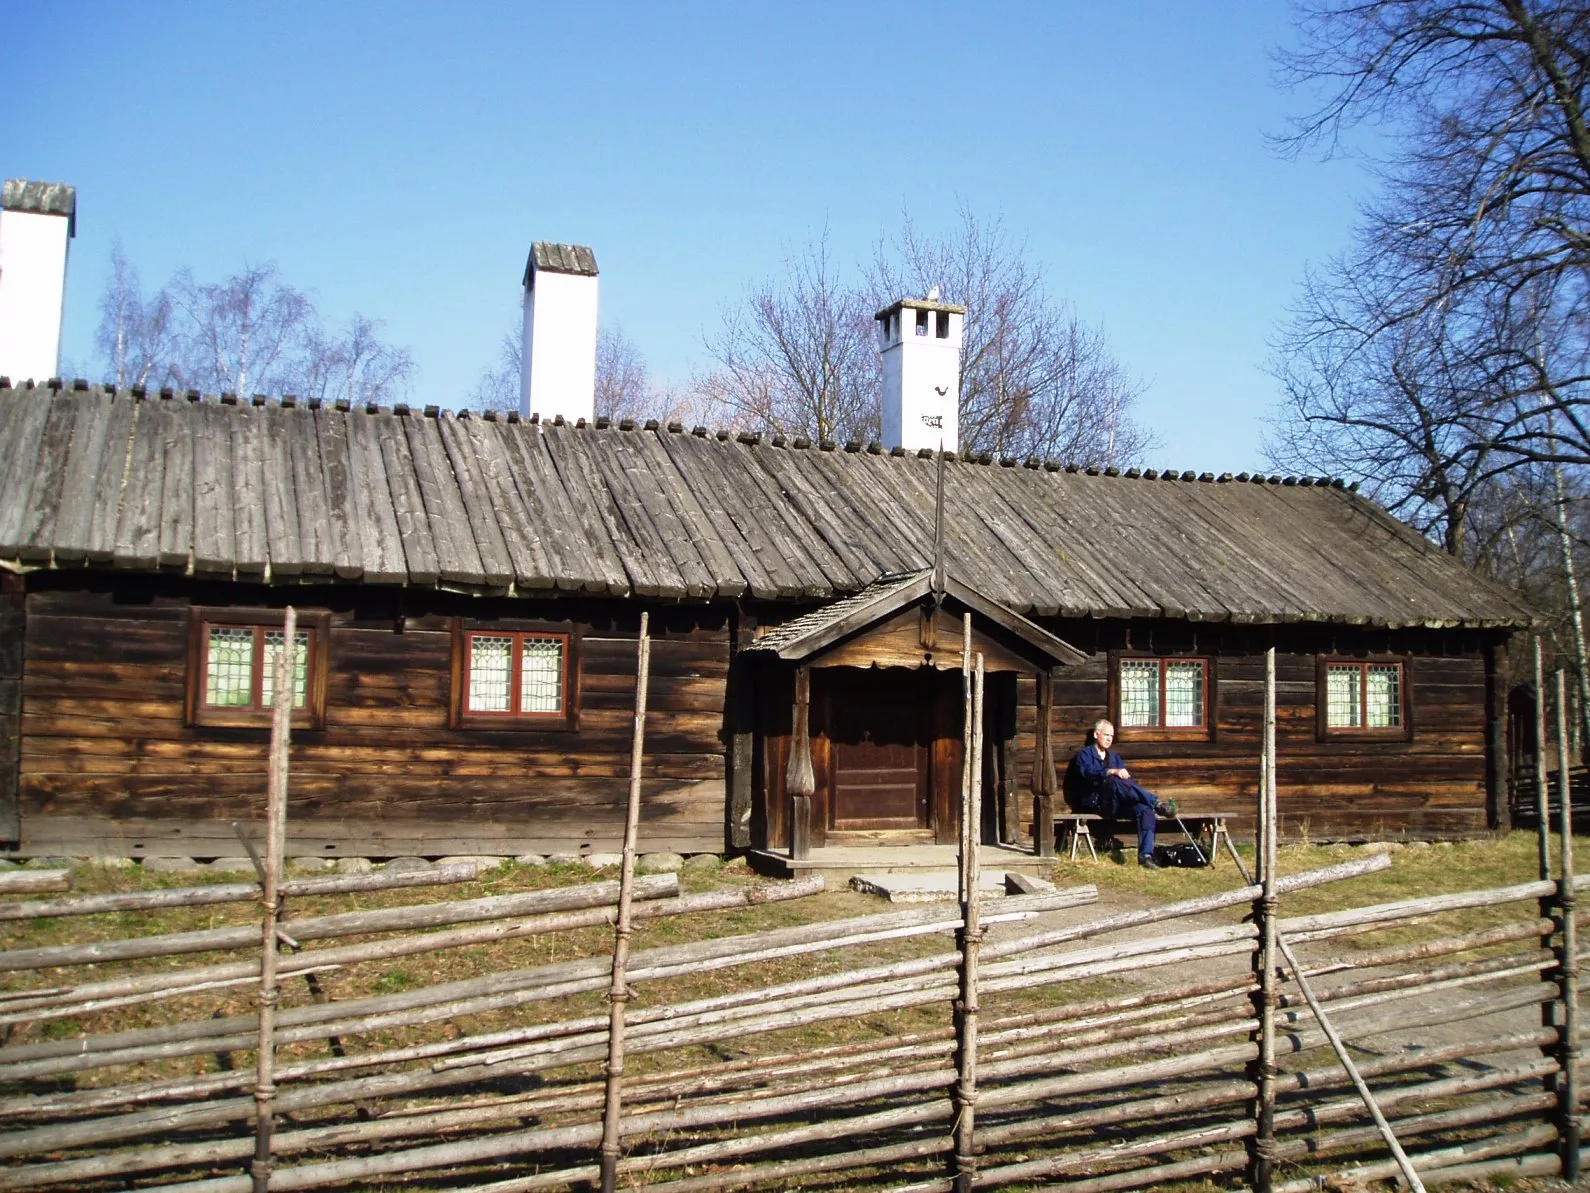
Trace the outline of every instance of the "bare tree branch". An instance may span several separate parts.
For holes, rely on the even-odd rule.
[[[785,274],[754,289],[743,304],[726,309],[721,329],[706,342],[719,367],[697,383],[700,394],[735,423],[771,433],[830,441],[873,441],[881,431],[881,371],[873,313],[901,297],[924,297],[936,287],[945,301],[966,305],[959,399],[960,450],[1004,455],[1057,457],[1075,463],[1125,465],[1136,461],[1153,440],[1130,414],[1144,386],[1117,362],[1101,329],[1087,325],[1048,293],[1041,271],[997,219],[988,223],[964,211],[956,232],[940,239],[923,234],[907,216],[897,240],[879,244],[860,284],[850,284],[832,259],[826,234],[787,256]]]

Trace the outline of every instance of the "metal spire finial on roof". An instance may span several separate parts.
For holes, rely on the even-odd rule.
[[[934,524],[933,568],[932,588],[935,606],[942,605],[945,591],[945,571],[944,542],[945,536],[944,511],[945,455],[942,439],[937,459]]]

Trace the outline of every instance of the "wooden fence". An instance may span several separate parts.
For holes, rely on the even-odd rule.
[[[675,877],[634,874],[636,791],[620,879],[569,888],[287,919],[288,903],[310,895],[459,883],[474,867],[283,880],[281,866],[285,772],[274,771],[260,883],[114,895],[35,895],[0,905],[0,922],[259,899],[259,924],[0,952],[0,969],[20,983],[0,994],[0,1027],[142,1007],[150,1024],[0,1048],[0,1190],[133,1187],[202,1193],[385,1188],[408,1183],[500,1193],[567,1187],[981,1189],[1057,1186],[1098,1193],[1210,1177],[1271,1192],[1400,1175],[1412,1186],[1495,1173],[1577,1175],[1579,1161],[1576,894],[1571,851],[1543,837],[1540,879],[1522,884],[1307,915],[1284,915],[1288,895],[1389,867],[1386,854],[1284,877],[1275,868],[1273,736],[1260,763],[1260,845],[1256,880],[1205,898],[1056,925],[1048,914],[1093,903],[1093,888],[982,901],[975,848],[963,841],[960,903],[632,949],[636,922],[810,896],[816,879],[681,895]],[[612,924],[613,951],[338,1002],[305,995],[328,970]],[[259,1012],[213,1019],[196,1010],[206,991],[255,989]],[[204,955],[203,962],[112,978],[81,971],[100,962]],[[968,725],[980,725],[981,665],[967,660]],[[252,1054],[254,1068],[198,1072],[195,1058]],[[642,753],[647,636],[643,624],[634,772]],[[962,823],[979,824],[977,767],[967,768]],[[469,1031],[472,1016],[514,1012],[509,1025]]]

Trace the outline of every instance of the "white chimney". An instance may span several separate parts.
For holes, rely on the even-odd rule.
[[[932,300],[903,299],[876,314],[883,371],[883,437],[886,448],[901,447],[912,452],[922,449],[957,451],[959,370],[965,307],[937,302],[936,289]]]
[[[594,419],[599,270],[592,250],[583,246],[537,242],[532,245],[523,280],[525,286],[520,410],[525,415],[537,414],[544,420],[560,415],[569,421]]]
[[[75,188],[67,185],[6,179],[0,192],[0,374],[18,382],[31,379],[42,382],[58,375],[69,242],[75,235]]]

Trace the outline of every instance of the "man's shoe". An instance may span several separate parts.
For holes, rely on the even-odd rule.
[[[1151,855],[1140,855],[1138,861],[1140,867],[1151,869],[1164,869]]]
[[[1158,806],[1158,812],[1162,817],[1169,818],[1176,818],[1178,814],[1178,806],[1177,801],[1173,798],[1160,799]]]

